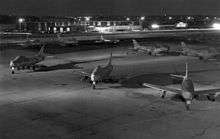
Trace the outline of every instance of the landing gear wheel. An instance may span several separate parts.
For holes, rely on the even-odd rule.
[[[166,95],[166,91],[163,91],[161,97],[163,99],[164,99]]]
[[[92,89],[95,89],[96,88],[94,84],[92,84]]]
[[[11,71],[12,74],[16,73],[14,72],[16,71]]]
[[[194,94],[193,99],[199,99],[199,95],[195,95]]]
[[[188,104],[186,104],[186,110],[189,111],[190,109],[190,105]]]
[[[35,71],[35,66],[34,67],[33,65],[32,70]]]
[[[199,57],[199,60],[203,60],[203,57]]]
[[[214,94],[209,94],[208,96],[207,94],[207,98],[209,101],[213,101],[214,102],[215,101],[215,97]]]
[[[189,111],[190,109],[191,100],[185,100],[186,110]]]

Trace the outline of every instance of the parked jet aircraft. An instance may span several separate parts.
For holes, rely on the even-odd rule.
[[[166,92],[172,92],[176,94],[178,94],[182,97],[185,102],[186,108],[188,110],[190,109],[190,105],[192,101],[194,98],[197,99],[199,98],[199,96],[205,95],[209,100],[214,101],[215,101],[216,93],[219,92],[220,92],[220,89],[201,90],[196,90],[194,89],[194,85],[192,81],[189,77],[188,72],[188,65],[186,62],[186,67],[185,76],[179,75],[175,75],[171,74],[171,76],[183,79],[182,81],[181,88],[181,89],[168,88],[168,87],[158,85],[154,85],[147,83],[143,83],[143,86],[149,87],[157,90],[162,91],[162,96],[160,97],[164,98],[166,96]]]
[[[16,43],[16,45],[18,45],[24,48],[30,47],[33,46],[39,46],[44,45],[42,44],[44,43],[39,40],[35,39],[31,39],[27,38],[26,40],[22,41]]]
[[[154,46],[141,46],[137,41],[133,39],[132,42],[133,40],[133,48],[132,48],[128,50],[133,52],[140,53],[138,52],[145,53],[146,53],[150,55],[156,56],[157,55],[162,55],[163,52],[168,52],[169,50],[169,48],[161,46],[158,47]],[[129,53],[128,51],[127,53]]]
[[[54,41],[61,46],[73,45],[77,45],[78,43],[78,42],[75,38],[71,37],[61,37],[59,33],[57,36],[57,41]]]
[[[99,82],[101,82],[105,80],[110,78],[110,75],[113,69],[112,60],[112,52],[111,54],[107,65],[103,67],[99,65],[95,68],[94,69],[91,73],[81,72],[83,74],[84,78],[85,79],[89,79],[92,83],[92,88],[94,89],[96,88],[96,84]]]
[[[190,56],[197,57],[201,60],[215,59],[217,56],[220,56],[220,53],[214,48],[212,47],[208,49],[210,50],[197,50],[190,48],[188,48],[184,42],[181,42],[181,46],[183,50],[182,49],[182,54],[185,55]]]
[[[112,40],[106,39],[102,36],[104,35],[101,35],[99,40],[96,40],[95,43],[108,43],[115,44],[119,43],[119,40]]]
[[[35,67],[35,63],[36,64],[44,60],[45,58],[44,51],[43,53],[44,49],[45,46],[43,46],[40,50],[38,54],[32,57],[20,56],[18,56],[12,60],[10,62],[9,68],[11,69],[11,73],[14,74],[15,72],[16,67],[18,69],[16,70],[25,69],[33,69],[34,71]]]

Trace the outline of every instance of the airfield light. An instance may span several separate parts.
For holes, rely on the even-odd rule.
[[[22,23],[26,20],[23,18],[19,18],[18,21],[20,23]]]
[[[70,27],[67,27],[66,30],[68,32],[70,32]]]
[[[181,22],[180,22],[176,24],[176,27],[179,28],[186,28],[187,27],[187,23]]]
[[[190,16],[188,16],[187,19],[190,20],[193,18]]]
[[[215,23],[211,26],[215,29],[220,30],[220,23]]]
[[[145,16],[142,16],[141,19],[142,21],[145,20]]]
[[[171,16],[167,19],[172,20],[172,17]]]
[[[26,20],[24,18],[20,18],[18,19],[19,27],[20,32],[22,29],[22,23]]]
[[[130,21],[130,18],[128,17],[125,19],[128,21]]]
[[[153,29],[159,29],[160,26],[157,24],[152,24],[151,27]]]
[[[90,21],[90,18],[92,17],[87,16],[85,17],[84,17],[86,21]]]

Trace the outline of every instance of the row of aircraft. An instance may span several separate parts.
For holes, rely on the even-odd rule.
[[[129,54],[129,52],[141,53],[145,53],[149,55],[155,56],[168,55],[172,53],[176,53],[178,55],[183,55],[188,56],[197,57],[201,60],[218,60],[219,57],[220,59],[220,53],[213,47],[208,47],[208,50],[197,50],[190,48],[183,42],[182,41],[180,45],[182,50],[180,51],[170,51],[170,50],[169,46],[161,46],[163,45],[157,46],[143,46],[139,44],[136,40],[132,40],[133,42],[133,48],[129,49],[130,50],[126,53]]]
[[[104,38],[102,34],[99,39],[94,42],[97,44],[107,44],[105,43],[113,44],[117,44],[121,41],[117,39],[112,39],[112,40]]]
[[[182,80],[181,87],[180,89],[176,89],[167,87],[165,86],[155,85],[147,83],[143,83],[143,86],[151,88],[162,92],[161,98],[165,98],[167,92],[170,92],[178,95],[182,98],[185,103],[186,109],[189,110],[190,110],[190,104],[191,104],[193,99],[199,99],[199,97],[204,96],[206,96],[208,100],[213,101],[215,101],[215,97],[216,97],[218,92],[220,92],[220,89],[216,89],[202,90],[195,90],[194,85],[192,80],[189,76],[188,68],[188,64],[186,62],[186,68],[185,75],[179,75],[171,74],[172,77],[180,78]]]
[[[208,47],[208,50],[197,50],[187,47],[187,45],[183,42],[181,42],[182,52],[181,52],[183,55],[197,57],[201,60],[218,60],[219,57],[220,59],[219,55],[220,57],[220,53],[213,47]]]
[[[77,39],[73,37],[61,37],[61,35],[59,34],[57,34],[56,37],[52,38],[48,38],[34,39],[30,39],[28,36],[27,39],[23,40],[15,41],[7,41],[7,43],[19,45],[17,46],[21,46],[25,48],[25,47],[38,46],[47,44],[51,44],[54,45],[52,44],[58,45],[63,47],[68,46],[74,46],[79,44],[77,43],[79,43]],[[121,41],[117,39],[107,39],[105,38],[101,35],[98,39],[93,42],[96,44],[113,44],[115,45],[119,43]]]
[[[185,75],[177,75],[171,74],[172,77],[180,78],[182,81],[181,85],[181,89],[177,89],[171,88],[165,86],[155,85],[148,83],[144,83],[142,84],[143,86],[158,90],[162,92],[162,96],[160,97],[164,98],[165,97],[167,92],[171,92],[180,95],[183,100],[184,100],[185,104],[187,110],[190,110],[190,103],[191,105],[193,99],[197,99],[201,96],[206,96],[208,100],[213,101],[215,101],[215,98],[218,92],[220,92],[220,89],[199,90],[195,90],[193,82],[189,76],[188,65],[186,62],[186,68]],[[107,64],[103,66],[99,65],[93,69],[91,73],[90,73],[83,71],[80,72],[83,79],[89,80],[92,84],[92,88],[95,90],[98,82],[102,82],[107,79],[111,79],[111,74],[114,68],[112,64],[112,53],[111,53]],[[12,72],[13,75],[15,71],[16,68],[17,70],[24,69],[30,69],[35,70],[37,63],[44,60],[46,56],[43,51],[44,51],[44,45],[36,56],[31,57],[19,56],[14,59],[10,61],[10,68]],[[201,52],[193,51],[193,55],[190,56],[204,56],[206,53]],[[183,49],[184,54],[189,55],[189,53],[192,53],[188,47],[187,49]],[[133,39],[134,47],[138,47],[138,43],[134,40]],[[150,50],[146,49],[146,51],[148,51],[152,52],[150,48]],[[85,63],[89,61],[84,61],[80,63]],[[185,44],[182,44],[183,47],[186,47]],[[157,50],[152,50],[155,51]],[[157,52],[159,51],[158,49]]]
[[[147,46],[143,46],[139,44],[136,40],[133,39],[132,41],[133,43],[133,48],[130,48],[128,52],[126,53],[129,54],[129,52],[138,53],[145,53],[149,55],[155,56],[160,55],[164,52],[170,51],[169,50],[169,48],[167,47],[161,46],[157,47],[152,45]]]

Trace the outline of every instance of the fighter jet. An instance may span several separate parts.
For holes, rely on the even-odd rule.
[[[129,49],[129,50],[127,53],[128,55],[129,51],[130,51],[137,53],[146,53],[150,55],[156,56],[158,55],[162,55],[163,52],[168,52],[169,50],[169,48],[168,47],[158,46],[159,47],[153,46],[141,46],[137,41],[133,39],[132,42],[133,40],[133,48]]]
[[[57,41],[54,42],[58,44],[61,46],[73,45],[77,45],[78,43],[78,42],[75,38],[71,37],[61,37],[60,34],[57,34]]]
[[[24,48],[26,48],[34,46],[38,46],[43,45],[43,41],[42,43],[40,40],[34,39],[29,39],[28,37],[28,39],[22,42],[17,43],[15,44]]]
[[[190,110],[190,105],[192,101],[194,98],[197,99],[201,96],[204,95],[211,101],[215,101],[216,93],[219,92],[220,92],[220,89],[201,90],[195,90],[194,87],[193,81],[189,78],[188,71],[188,65],[186,62],[186,69],[185,74],[184,76],[180,75],[176,75],[172,74],[170,75],[174,77],[181,78],[182,80],[181,89],[168,88],[168,87],[158,85],[154,85],[147,83],[143,83],[143,87],[144,86],[161,91],[162,91],[162,98],[165,98],[166,94],[166,92],[171,92],[177,94],[181,96],[185,102],[186,109],[189,110]]]
[[[203,60],[216,59],[217,56],[220,56],[220,54],[219,51],[218,53],[216,49],[212,47],[207,50],[197,50],[189,48],[188,48],[184,42],[181,42],[182,52],[181,52],[183,55],[197,57],[201,60]]]
[[[100,43],[98,44],[103,43],[108,43],[115,44],[119,43],[119,40],[112,40],[106,39],[102,36],[104,35],[101,35],[99,40],[96,40],[95,43]]]
[[[92,83],[92,88],[95,89],[98,82],[101,82],[105,80],[110,78],[110,75],[113,69],[112,60],[112,54],[111,52],[109,60],[106,66],[103,66],[103,67],[99,65],[95,68],[93,70],[91,73],[81,72],[82,73],[84,77],[83,79],[89,79]]]
[[[45,58],[44,51],[43,53],[44,49],[45,46],[42,46],[38,54],[32,57],[20,56],[18,56],[10,61],[9,67],[11,71],[12,75],[13,74],[15,73],[15,69],[19,70],[22,69],[30,69],[35,70],[35,65],[40,62],[44,60]]]

